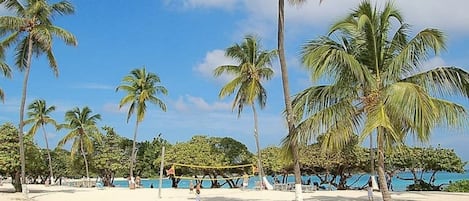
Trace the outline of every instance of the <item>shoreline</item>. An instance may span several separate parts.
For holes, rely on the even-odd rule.
[[[111,188],[107,187],[103,189],[91,188],[81,188],[62,186],[52,186],[46,187],[43,185],[28,185],[30,199],[36,201],[63,201],[61,200],[74,201],[92,200],[101,201],[125,201],[134,200],[143,201],[158,200],[165,201],[188,200],[195,200],[195,194],[186,189],[161,188],[161,199],[158,197],[159,193],[158,187],[153,189],[145,188],[131,190],[127,188]],[[258,190],[224,189],[201,189],[201,200],[208,201],[217,201],[221,200],[232,201],[251,201],[268,200],[277,201],[294,200],[296,194],[292,191]],[[443,192],[424,191],[420,192],[391,192],[393,200],[420,201],[426,200],[433,201],[445,200],[458,201],[469,200],[469,193],[455,193]],[[358,200],[368,200],[366,190],[346,190],[342,191],[319,191],[303,193],[304,201],[322,200],[329,201],[337,200],[341,201]],[[0,201],[5,201],[20,200],[24,197],[22,193],[13,193],[14,190],[11,184],[4,184],[0,189]],[[381,200],[381,194],[378,192],[374,192],[374,200]]]

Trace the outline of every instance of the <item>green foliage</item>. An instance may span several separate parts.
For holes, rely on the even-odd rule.
[[[168,148],[166,155],[166,164],[177,163],[207,166],[220,166],[244,164],[248,164],[253,162],[252,154],[250,153],[245,145],[231,138],[227,137],[222,138],[218,137],[193,136],[190,141],[183,143],[178,143]]]
[[[460,180],[452,183],[447,187],[443,190],[450,192],[469,192],[469,180]]]
[[[291,161],[286,159],[283,155],[283,151],[280,147],[271,146],[265,148],[261,150],[262,159],[264,170],[267,175],[283,173],[287,170],[288,167],[291,167]]]
[[[18,137],[18,133],[17,129],[13,124],[9,123],[4,123],[0,128],[0,173],[3,175],[7,175],[14,176],[14,174],[20,167],[19,152]]]
[[[193,136],[190,141],[176,144],[168,148],[165,155],[166,170],[174,163],[202,166],[220,167],[223,166],[230,166],[244,164],[251,164],[255,162],[255,159],[245,145],[229,137],[222,137]],[[251,167],[230,169],[213,169],[189,167],[178,167],[176,169],[176,176],[182,176],[191,177],[195,175],[201,175],[204,177],[208,176],[215,179],[218,176],[228,177],[233,174],[242,175],[243,172],[252,172]],[[153,165],[159,165],[160,160],[155,160]],[[234,188],[234,183],[230,180],[229,185]],[[173,187],[178,182],[178,180],[173,180]],[[216,182],[212,180],[212,186],[216,186]]]
[[[145,141],[138,144],[137,160],[136,167],[137,175],[144,177],[157,177],[159,174],[160,164],[155,164],[154,162],[155,158],[157,158],[161,156],[162,145],[168,146],[169,143],[159,136],[150,141]]]
[[[85,166],[86,173],[86,177],[89,178],[89,168],[87,156],[88,155],[94,152],[94,146],[95,142],[100,143],[101,139],[101,135],[96,125],[97,121],[101,119],[101,116],[98,114],[92,114],[92,110],[88,107],[83,107],[83,110],[77,107],[71,110],[70,110],[65,113],[65,118],[66,124],[61,125],[61,128],[66,128],[71,131],[63,137],[58,143],[58,147],[62,147],[64,145],[69,141],[73,141],[71,151],[71,157],[74,158],[76,152],[80,152],[83,158]]]
[[[420,180],[419,181],[415,183],[408,186],[406,187],[407,191],[429,191],[438,190],[438,187],[436,187],[424,181]]]
[[[58,178],[62,177],[81,178],[81,174],[73,174],[72,165],[72,160],[70,152],[64,149],[58,148],[55,149],[51,151],[51,156],[54,162],[53,163],[53,167],[54,175]],[[80,167],[81,171],[83,169],[81,165]]]
[[[438,190],[440,187],[434,184],[438,172],[463,173],[466,162],[463,162],[459,156],[457,156],[453,149],[446,149],[439,147],[411,147],[403,146],[398,148],[388,155],[387,160],[387,171],[391,172],[400,171],[411,171],[413,178],[405,178],[397,177],[400,179],[409,180],[413,180],[414,184],[408,187],[409,190]],[[431,175],[426,181],[423,177],[422,171]]]
[[[330,183],[338,189],[348,189],[347,183],[347,179],[351,177],[353,173],[363,172],[369,168],[369,155],[367,150],[359,145],[358,140],[358,136],[354,135],[345,146],[337,150],[328,150],[322,148],[324,136],[320,136],[317,143],[300,148],[300,161],[302,165],[302,172],[315,175],[321,180],[321,183]]]
[[[143,121],[146,111],[148,102],[157,105],[162,111],[166,111],[166,106],[162,100],[157,97],[157,95],[167,95],[168,93],[167,89],[164,86],[160,85],[161,79],[155,73],[147,72],[145,67],[138,69],[133,69],[129,75],[125,76],[122,80],[122,84],[116,88],[116,91],[121,90],[125,91],[127,94],[121,99],[119,105],[119,109],[125,105],[129,104],[129,108],[127,116],[127,123],[134,112],[136,115],[136,122],[131,152],[130,157],[130,176],[133,177],[134,163],[136,159],[136,141],[139,123]]]
[[[111,186],[113,179],[117,173],[123,173],[128,167],[129,156],[125,154],[125,153],[119,146],[122,140],[122,138],[115,132],[113,128],[105,126],[103,129],[106,133],[106,134],[102,136],[102,140],[100,144],[95,142],[96,150],[91,164],[93,168],[97,170],[98,175],[102,178],[105,186]]]

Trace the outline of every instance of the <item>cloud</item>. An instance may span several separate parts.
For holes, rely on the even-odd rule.
[[[127,113],[129,108],[129,105],[125,105],[121,108],[119,108],[119,104],[115,103],[105,103],[103,107],[103,111],[111,113]]]
[[[395,0],[394,5],[402,12],[405,21],[413,26],[412,30],[419,30],[423,28],[437,28],[441,29],[445,32],[458,35],[469,33],[469,26],[461,26],[469,22],[469,13],[466,8],[469,7],[469,1],[451,0],[444,1],[438,0],[415,0],[411,1],[405,0]],[[293,6],[285,3],[285,20],[286,32],[304,32],[321,31],[325,33],[325,29],[337,20],[345,16],[358,6],[361,0],[350,0],[346,1],[340,0],[327,0],[319,4],[319,1],[310,0],[299,6]],[[248,18],[241,20],[240,27],[244,30],[261,30],[256,32],[261,34],[264,37],[269,36],[274,38],[276,34],[267,34],[273,32],[267,27],[276,27],[277,17],[277,4],[273,3],[267,4],[262,0],[245,0],[244,6],[248,13]],[[379,1],[375,0],[371,3],[375,3],[381,7],[384,5],[384,1]]]
[[[184,112],[203,112],[222,111],[228,111],[232,108],[230,103],[220,102],[209,103],[202,98],[189,95],[185,95],[184,97],[179,97],[175,104],[174,104],[177,111]]]
[[[422,63],[420,69],[422,71],[426,71],[439,67],[445,66],[446,64],[446,62],[440,57],[434,57]]]
[[[215,79],[213,75],[213,70],[217,67],[223,65],[234,64],[235,62],[234,60],[226,56],[224,50],[215,49],[207,53],[203,61],[194,68],[194,71],[206,78]],[[225,83],[231,80],[234,77],[225,74],[217,78],[218,81]]]
[[[185,9],[204,8],[214,8],[228,10],[232,10],[236,7],[238,0],[186,0],[165,0],[165,4],[168,6],[181,7]]]

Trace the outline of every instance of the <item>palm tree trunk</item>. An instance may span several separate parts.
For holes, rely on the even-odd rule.
[[[278,48],[279,56],[282,78],[284,97],[286,109],[286,118],[288,126],[288,135],[294,135],[294,127],[292,115],[292,107],[290,97],[289,85],[288,78],[288,71],[286,63],[285,53],[284,46],[284,0],[279,0],[278,11]],[[295,183],[295,201],[303,201],[303,198],[301,188],[301,174],[300,170],[298,149],[297,142],[293,142],[290,146],[292,151],[294,165]]]
[[[87,187],[91,187],[89,186],[90,182],[89,172],[88,163],[86,157],[86,156],[83,145],[83,141],[84,140],[80,139],[80,147],[82,154],[82,155],[84,159],[86,172],[87,180],[86,179],[87,183]]]
[[[133,170],[134,162],[136,159],[136,153],[135,147],[136,149],[136,144],[137,132],[139,124],[138,118],[137,118],[134,131],[133,142],[130,160],[130,175],[129,173],[130,179],[132,179],[134,175],[133,174]],[[130,185],[129,186],[130,188]]]
[[[382,194],[383,200],[384,201],[391,201],[392,199],[390,194],[388,190],[387,184],[385,176],[384,163],[384,132],[382,128],[378,128],[377,142],[378,146],[378,179],[379,187]]]
[[[31,35],[29,35],[28,40],[28,52],[23,83],[22,96],[20,106],[20,112],[19,117],[20,115],[19,126],[19,141],[20,151],[21,173],[21,177],[22,191],[26,199],[28,199],[28,192],[25,171],[25,151],[23,135],[24,121],[24,116],[25,104],[27,92],[28,81],[29,77],[31,61],[32,53],[32,40]]]
[[[45,141],[46,145],[47,152],[49,164],[50,174],[50,182],[51,184],[55,181],[53,181],[54,178],[53,173],[52,162],[49,148],[48,144],[48,140],[45,128],[43,124],[41,125],[43,130],[44,136]]]
[[[258,123],[258,119],[256,110],[254,105],[253,103],[252,107],[254,119],[254,135],[256,143],[257,152],[258,158],[258,167],[259,175],[258,173],[259,179],[259,180],[261,187],[260,189],[263,189],[263,184],[262,186],[263,181],[262,177],[264,176],[263,165],[261,156],[259,140]]]

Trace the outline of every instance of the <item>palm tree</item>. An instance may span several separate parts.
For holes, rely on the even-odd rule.
[[[133,138],[133,142],[131,154],[130,159],[130,178],[133,178],[133,167],[136,156],[136,142],[137,134],[139,123],[143,121],[145,114],[148,102],[158,105],[161,110],[166,111],[166,105],[155,95],[160,94],[167,95],[168,91],[163,85],[157,85],[161,82],[159,77],[155,74],[146,71],[145,67],[138,69],[131,70],[130,75],[125,76],[122,81],[122,84],[116,88],[116,91],[123,90],[127,92],[126,96],[122,98],[119,104],[119,108],[122,108],[125,104],[130,104],[127,117],[127,123],[132,115],[132,114],[136,113],[136,120]]]
[[[288,128],[288,136],[292,136],[295,135],[295,131],[294,118],[292,108],[292,101],[291,103],[288,75],[288,70],[286,62],[285,54],[284,41],[284,4],[285,0],[279,0],[278,11],[278,48],[279,58],[281,70],[282,83],[284,96],[286,119]],[[302,201],[303,199],[301,188],[301,178],[298,142],[291,141],[285,146],[293,158],[294,171],[295,177],[295,201]],[[289,0],[289,3],[296,5],[300,5],[307,0]]]
[[[85,165],[88,184],[89,186],[89,172],[88,161],[86,155],[93,152],[93,141],[101,142],[101,136],[98,128],[96,122],[102,118],[99,114],[92,115],[92,110],[88,107],[84,107],[81,111],[78,107],[65,112],[65,119],[66,123],[60,126],[60,128],[66,128],[70,130],[70,132],[64,136],[65,137],[58,142],[58,147],[61,147],[73,139],[71,150],[72,159],[78,150],[83,157]]]
[[[259,181],[262,182],[262,177],[264,176],[259,141],[258,120],[256,108],[254,103],[256,100],[262,110],[265,106],[267,97],[266,89],[262,85],[262,81],[271,79],[274,73],[270,66],[272,65],[272,60],[277,54],[277,50],[267,51],[263,50],[258,40],[253,35],[247,35],[243,44],[236,44],[230,47],[225,51],[225,55],[234,59],[240,64],[236,65],[224,65],[217,67],[214,71],[214,76],[218,77],[224,73],[236,76],[222,88],[219,94],[220,99],[233,94],[236,90],[236,95],[232,105],[233,110],[237,107],[239,117],[245,105],[251,106],[254,117],[254,134],[258,156],[259,177]]]
[[[0,4],[9,10],[15,11],[16,16],[0,16],[0,37],[5,37],[0,43],[2,49],[10,47],[12,45],[17,44],[15,51],[15,63],[19,70],[24,72],[24,76],[22,93],[22,97],[20,102],[19,123],[19,139],[20,149],[21,171],[22,183],[26,184],[25,169],[24,146],[23,139],[24,113],[27,89],[32,57],[34,55],[38,56],[42,54],[45,54],[53,71],[56,76],[58,75],[58,66],[52,50],[52,41],[54,37],[60,38],[68,45],[76,46],[77,42],[74,36],[63,28],[53,25],[52,22],[55,14],[62,15],[66,15],[74,13],[74,9],[71,3],[67,1],[62,1],[52,4],[48,4],[46,0],[29,0],[25,1],[17,0],[0,0]],[[27,191],[25,188],[23,191],[27,198]]]
[[[407,136],[411,135],[420,141],[427,142],[431,135],[431,129],[439,125],[460,126],[466,124],[467,111],[460,105],[441,98],[453,95],[469,97],[469,74],[462,69],[444,66],[425,71],[419,68],[432,52],[436,54],[445,49],[445,38],[442,32],[436,29],[424,29],[412,37],[408,33],[409,25],[404,23],[401,13],[389,1],[382,10],[373,7],[369,1],[363,1],[348,17],[339,21],[330,28],[329,35],[308,42],[303,46],[302,61],[312,72],[313,82],[327,75],[333,77],[330,85],[313,86],[297,94],[293,101],[293,109],[298,121],[297,134],[286,141],[306,142],[319,135],[324,135],[323,149],[337,148],[343,145],[355,131],[359,133],[362,140],[373,133],[377,134],[378,182],[384,200],[392,200],[386,185],[384,168],[385,152],[390,152],[392,146],[398,146],[404,143]]]
[[[4,62],[4,56],[2,47],[0,45],[0,70],[5,77],[10,78],[11,78],[11,70],[9,66]],[[5,97],[4,91],[0,88],[0,100],[4,101]]]
[[[40,126],[41,127],[42,127],[44,137],[46,145],[47,152],[50,172],[50,182],[53,182],[54,176],[53,177],[52,161],[49,148],[47,134],[45,127],[46,124],[52,124],[57,127],[57,123],[56,122],[50,115],[51,112],[55,111],[55,106],[53,106],[47,107],[45,100],[40,99],[42,100],[36,100],[31,103],[28,107],[29,112],[27,114],[29,118],[29,119],[25,120],[25,124],[33,124],[28,133],[28,135],[35,135]]]

